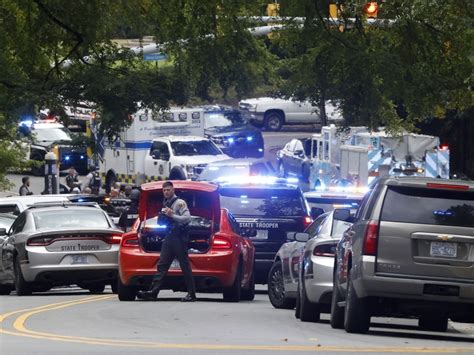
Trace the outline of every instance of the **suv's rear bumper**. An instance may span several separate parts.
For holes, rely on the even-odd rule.
[[[441,281],[432,279],[408,277],[401,275],[395,275],[379,274],[375,273],[375,257],[370,257],[364,256],[361,265],[352,282],[354,286],[357,296],[361,298],[366,297],[370,297],[390,299],[396,299],[398,304],[407,304],[410,302],[416,303],[422,300],[431,305],[438,304],[441,306],[445,303],[451,304],[448,308],[452,308],[453,304],[458,304],[463,310],[465,306],[471,307],[474,313],[474,283],[449,281]],[[425,292],[425,285],[435,285],[459,288],[459,293],[456,295],[431,294]]]

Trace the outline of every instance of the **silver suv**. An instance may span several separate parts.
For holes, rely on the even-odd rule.
[[[331,323],[333,328],[345,328],[347,332],[363,333],[368,331],[371,316],[418,316],[420,329],[439,331],[446,331],[449,318],[456,321],[474,322],[474,182],[418,178],[386,178],[380,180],[365,197],[358,211],[355,223],[345,233],[337,248],[335,260]]]

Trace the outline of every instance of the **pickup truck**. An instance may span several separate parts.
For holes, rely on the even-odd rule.
[[[258,127],[263,127],[267,130],[272,131],[279,131],[284,124],[320,124],[321,120],[318,107],[314,106],[308,101],[296,101],[287,99],[267,97],[253,98],[239,101],[239,107],[251,123]],[[328,121],[333,121],[340,120],[341,116],[337,108],[331,101],[326,102],[326,115]]]

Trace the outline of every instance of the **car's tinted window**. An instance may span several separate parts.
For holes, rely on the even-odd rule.
[[[10,204],[6,205],[0,205],[0,213],[12,213],[16,215],[20,215],[18,214],[20,213],[17,205],[15,204]]]
[[[328,215],[329,214],[325,213],[317,217],[313,223],[309,226],[308,225],[307,229],[304,231],[310,235],[310,237],[314,237],[315,236],[318,229],[318,228]]]
[[[268,189],[264,188],[260,189],[223,188],[220,190],[221,198],[221,206],[228,209],[235,215],[263,216],[268,217],[291,216],[300,216],[305,213],[303,205],[304,205],[303,199],[299,190],[293,189]]]
[[[55,209],[53,210],[39,211],[34,214],[36,229],[48,229],[71,228],[108,228],[110,227],[109,223],[102,210],[94,208],[88,209],[77,209],[73,210],[69,209],[59,210]]]
[[[467,227],[474,227],[474,192],[468,192],[449,190],[441,190],[406,187],[389,187],[384,201],[381,219],[385,221],[425,224],[443,225]]]

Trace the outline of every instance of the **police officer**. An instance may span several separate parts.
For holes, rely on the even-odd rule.
[[[130,230],[134,222],[138,217],[138,205],[139,201],[140,193],[137,189],[131,191],[130,197],[131,203],[127,208],[123,210],[120,216],[118,224],[122,229],[126,232]]]
[[[185,201],[177,197],[174,192],[174,188],[172,182],[168,181],[163,184],[164,203],[159,220],[167,220],[168,224],[167,232],[162,245],[159,262],[157,267],[158,272],[153,279],[152,285],[148,291],[139,291],[136,296],[142,299],[151,300],[156,299],[162,284],[175,257],[178,259],[183,273],[187,288],[188,294],[180,301],[185,302],[194,302],[196,299],[195,286],[189,261],[188,250],[188,237],[186,227],[191,218],[189,210]]]

